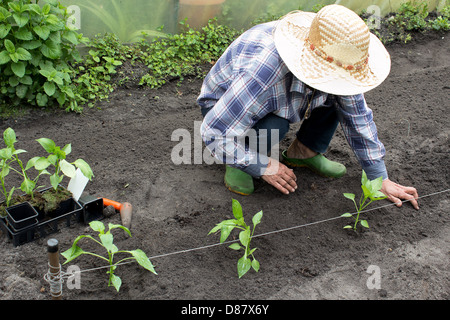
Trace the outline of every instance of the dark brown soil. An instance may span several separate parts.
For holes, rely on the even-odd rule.
[[[450,298],[449,259],[450,248],[449,225],[450,198],[448,191],[420,199],[420,210],[416,212],[408,202],[401,208],[390,206],[387,200],[374,203],[373,207],[386,206],[364,214],[371,227],[356,234],[343,229],[349,220],[340,218],[317,224],[307,224],[336,217],[353,209],[351,202],[342,196],[343,192],[359,193],[361,170],[341,131],[337,133],[326,156],[346,164],[349,173],[337,181],[316,176],[306,169],[295,169],[299,182],[299,191],[286,197],[261,181],[256,181],[256,192],[248,197],[232,194],[223,185],[224,166],[203,164],[175,165],[171,160],[172,148],[179,143],[170,139],[174,130],[185,129],[194,134],[194,121],[201,121],[201,115],[195,101],[201,86],[201,79],[187,79],[179,87],[175,81],[156,91],[139,87],[131,82],[115,91],[108,102],[104,102],[80,115],[61,112],[34,112],[19,119],[9,119],[0,123],[1,131],[10,126],[15,130],[21,147],[33,155],[42,153],[35,139],[43,137],[51,138],[59,145],[72,143],[72,159],[83,158],[92,166],[95,176],[86,189],[90,195],[131,203],[133,207],[132,238],[127,238],[120,229],[115,233],[115,244],[122,250],[143,249],[150,257],[159,275],[145,271],[136,264],[119,266],[116,273],[124,282],[119,293],[107,285],[106,269],[90,270],[105,265],[103,261],[84,255],[73,262],[81,269],[81,289],[68,289],[65,283],[63,297],[68,300],[125,299],[165,300],[194,299],[371,299],[419,299],[446,300]],[[450,44],[448,35],[428,37],[405,45],[395,44],[388,46],[393,62],[392,73],[385,83],[366,95],[369,106],[373,109],[380,137],[387,149],[386,162],[391,180],[416,187],[421,197],[449,189],[450,180],[449,141]],[[0,300],[18,299],[49,300],[49,284],[42,279],[47,270],[46,238],[15,248],[4,235],[0,239]],[[260,234],[297,226],[305,226],[256,238],[251,242],[259,249],[254,253],[261,265],[259,273],[251,271],[239,280],[235,265],[242,254],[223,245],[191,250],[219,242],[218,236],[206,235],[216,223],[232,216],[231,198],[241,201],[247,221],[258,211],[263,210],[264,214],[256,233]],[[59,240],[61,251],[68,249],[78,235],[91,233],[86,225],[78,224],[52,236]],[[378,266],[381,273],[380,289],[368,289],[369,266]],[[285,148],[294,139],[295,125],[280,147]],[[117,213],[103,222],[121,223]],[[95,250],[91,243],[84,241],[80,245],[87,250]]]

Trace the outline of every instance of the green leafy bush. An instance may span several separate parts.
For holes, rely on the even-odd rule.
[[[382,19],[379,26],[375,24],[369,25],[373,33],[377,35],[384,44],[399,41],[406,43],[412,40],[415,35],[419,33],[424,33],[436,31],[448,31],[450,28],[450,24],[449,20],[450,16],[450,6],[446,5],[438,12],[429,13],[427,3],[420,1],[409,1],[402,4],[399,9],[398,12],[390,14],[386,19]],[[371,17],[364,13],[362,15],[363,19],[368,19]]]
[[[404,28],[409,31],[412,30],[422,30],[427,27],[427,23],[426,19],[428,15],[428,4],[425,2],[416,3],[409,1],[402,4],[399,9],[397,15],[395,16],[394,23]]]
[[[56,0],[0,0],[0,75],[1,99],[0,103],[15,106],[24,103],[43,107],[56,102],[61,106],[74,111],[79,109],[72,79],[73,72],[69,64],[81,58],[76,46],[85,40],[80,34],[66,26],[66,22],[69,15],[65,7]]]
[[[167,35],[163,38],[157,38],[150,42],[144,40],[139,43],[138,47],[142,54],[138,59],[144,63],[149,69],[147,74],[142,77],[140,84],[149,86],[153,88],[157,88],[164,84],[169,80],[177,78],[181,80],[187,75],[202,75],[199,64],[211,62],[218,59],[225,50],[239,34],[239,32],[224,25],[218,25],[215,20],[210,20],[208,24],[199,31],[193,29],[186,25],[186,30],[178,34],[171,35]]]
[[[449,20],[444,18],[440,16],[441,17],[436,18],[432,23],[432,28],[438,31],[446,31],[450,29],[450,25]]]
[[[186,75],[199,76],[203,75],[200,67],[201,63],[207,63],[218,59],[228,46],[240,34],[235,30],[218,24],[213,20],[199,31],[190,28],[187,24],[184,31],[177,34],[162,34],[162,27],[157,31],[163,36],[152,38],[144,32],[140,40],[136,43],[127,45],[122,43],[117,35],[108,33],[103,35],[98,35],[84,43],[88,46],[88,53],[80,63],[74,65],[73,72],[77,98],[90,107],[94,106],[96,102],[108,99],[110,93],[114,91],[116,86],[128,81],[118,70],[121,65],[128,62],[132,65],[140,64],[148,68],[143,77],[138,78],[140,85],[158,89],[168,81],[176,79],[182,81]]]
[[[446,31],[450,30],[450,20],[449,22],[450,14],[450,6],[446,6],[438,17],[431,22],[431,26],[434,30],[439,31]]]
[[[115,86],[112,80],[112,75],[117,73],[117,68],[122,65],[125,60],[131,58],[130,51],[130,47],[122,44],[117,36],[113,34],[106,34],[104,35],[98,35],[86,42],[89,50],[83,61],[74,67],[75,79],[74,81],[77,85],[77,92],[82,100],[87,103],[89,107],[93,107],[97,101],[107,100],[110,93],[114,91]]]

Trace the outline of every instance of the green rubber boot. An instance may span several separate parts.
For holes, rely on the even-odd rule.
[[[243,195],[251,195],[254,191],[253,177],[246,173],[238,169],[226,165],[226,171],[224,181],[227,188],[231,191],[238,194]]]
[[[321,154],[319,154],[311,158],[303,159],[288,158],[286,150],[282,152],[282,162],[289,166],[294,167],[306,167],[318,174],[325,177],[338,178],[342,177],[346,172],[346,167],[340,163],[329,160]]]

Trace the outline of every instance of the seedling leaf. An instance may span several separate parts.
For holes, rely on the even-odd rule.
[[[247,247],[250,239],[250,229],[248,228],[245,230],[240,232],[239,235],[239,239],[243,246]]]
[[[87,162],[82,159],[77,159],[74,163],[75,166],[81,170],[84,176],[90,180],[92,179],[93,175],[92,169],[91,168]]]
[[[233,226],[226,226],[221,228],[221,232],[220,243],[221,243],[225,242],[231,232],[234,228]]]
[[[369,180],[368,179],[366,174],[364,170],[362,172],[361,185],[365,186]]]
[[[36,162],[41,158],[39,157],[34,157],[30,159],[27,163],[26,168],[25,166],[25,171],[29,170],[31,168],[36,166]],[[44,167],[43,169],[37,171],[41,171],[45,169]]]
[[[234,217],[238,220],[242,218],[243,216],[243,212],[242,208],[240,204],[237,200],[233,199],[232,200],[232,209]]]
[[[21,185],[20,189],[24,192],[28,194],[32,193],[36,185],[36,182],[27,178],[25,178]]]
[[[11,147],[13,147],[16,141],[16,136],[14,131],[12,128],[8,128],[4,131],[3,136],[6,146]]]
[[[110,276],[110,280],[112,284],[119,293],[120,288],[122,283],[121,278],[111,273]],[[108,272],[109,274],[109,271]]]
[[[259,271],[260,267],[260,266],[259,262],[255,259],[253,259],[252,264],[253,269],[257,272]]]
[[[345,198],[352,200],[353,202],[355,198],[355,194],[351,193],[343,193],[344,197],[347,197]]]
[[[118,228],[122,229],[126,232],[127,232],[130,237],[131,237],[131,233],[129,229],[126,227],[119,224],[114,224],[110,223],[109,222],[108,227],[110,231],[113,229]]]
[[[48,153],[52,153],[55,151],[56,145],[54,141],[50,139],[46,138],[39,138],[41,139],[37,139],[37,141]]]
[[[212,229],[211,229],[209,233],[208,234],[208,235],[218,232],[221,228],[222,226],[219,224],[218,224]]]
[[[50,176],[50,182],[52,186],[55,190],[59,187],[58,186],[61,182],[63,178],[63,176],[59,177],[56,173]]]
[[[240,278],[248,272],[252,265],[252,263],[250,259],[244,256],[238,260],[237,266],[238,274],[239,278]]]
[[[371,189],[373,195],[375,193],[382,188],[383,177],[382,179],[382,176],[371,181]]]
[[[234,243],[230,245],[229,248],[233,249],[234,250],[240,250],[242,248],[238,243]]]
[[[72,152],[72,148],[70,143],[68,144],[66,144],[62,149],[62,150],[65,154],[66,156],[70,154]]]
[[[354,216],[350,213],[345,213],[340,216],[342,217],[350,217]]]
[[[100,234],[99,237],[103,246],[110,252],[112,253],[116,253],[118,251],[117,247],[113,244],[113,235],[110,233],[106,233],[104,234]]]
[[[105,225],[100,221],[93,221],[89,223],[89,226],[95,231],[101,233],[99,234],[103,234],[105,229]]]
[[[65,264],[73,260],[82,254],[86,252],[83,250],[78,246],[74,244],[72,247],[64,252],[61,253],[63,257],[65,257],[67,260],[63,263]]]
[[[368,228],[369,228],[368,222],[365,220],[361,220],[360,222],[363,227]]]
[[[363,191],[364,195],[364,199],[366,199],[370,197],[371,195],[371,191],[366,185],[362,185],[361,187]]]
[[[135,258],[139,265],[155,274],[157,274],[155,270],[153,265],[145,253],[145,252],[140,249],[136,249],[138,250],[129,251],[130,254]]]
[[[374,192],[370,198],[370,199],[375,201],[376,200],[381,200],[387,198],[387,197],[384,193],[380,191],[375,191],[377,192]]]
[[[72,178],[75,176],[76,171],[75,166],[63,159],[63,160],[60,161],[60,166],[61,170],[67,177]]]
[[[83,238],[88,238],[95,241],[95,240],[92,236],[86,235],[81,235],[76,238],[71,248],[67,250],[60,254],[63,256],[68,260],[63,263],[65,264],[73,260],[82,254],[87,253],[78,246],[77,243]]]
[[[253,216],[252,220],[253,224],[254,227],[261,222],[262,214],[263,216],[263,211],[261,211],[257,213]]]

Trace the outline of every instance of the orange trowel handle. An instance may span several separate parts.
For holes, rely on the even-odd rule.
[[[103,203],[104,207],[106,207],[112,205],[117,211],[121,211],[120,210],[122,206],[122,203],[119,203],[119,202],[104,198],[103,199]]]

